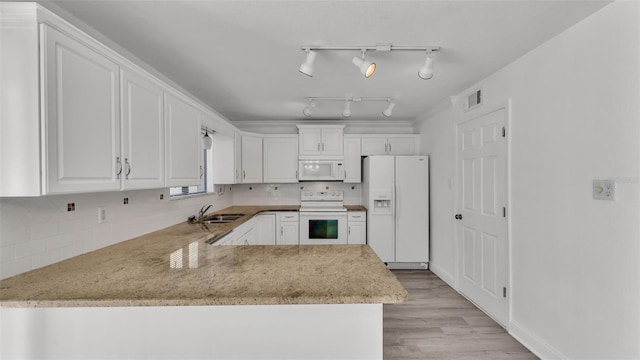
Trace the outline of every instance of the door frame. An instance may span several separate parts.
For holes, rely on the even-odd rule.
[[[511,216],[512,212],[511,191],[511,159],[512,143],[510,139],[510,129],[512,121],[512,111],[511,98],[504,101],[489,105],[484,105],[476,110],[465,113],[453,124],[455,173],[454,177],[453,204],[454,213],[460,213],[459,205],[460,195],[459,191],[460,185],[458,141],[459,137],[458,129],[462,124],[484,116],[497,111],[504,109],[506,117],[505,119],[506,163],[505,173],[506,179],[506,239],[506,280],[507,292],[506,311],[507,317],[504,326],[508,332],[512,316],[512,279],[511,275],[512,265],[512,245],[511,241],[512,237],[512,225]],[[452,229],[454,236],[454,281],[456,291],[475,304],[472,300],[463,295],[460,291],[459,279],[460,279],[459,267],[460,259],[459,252],[461,247],[458,229],[459,223],[453,219],[452,224]],[[494,320],[490,314],[485,313]],[[484,312],[479,306],[478,308]]]

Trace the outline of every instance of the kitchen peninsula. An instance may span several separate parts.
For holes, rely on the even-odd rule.
[[[232,223],[209,225],[183,223],[33,271],[0,281],[0,314],[2,318],[2,357],[43,358],[53,357],[84,358],[101,356],[117,358],[382,358],[382,304],[404,302],[408,294],[367,245],[330,245],[308,246],[287,245],[211,246],[211,242],[262,211],[294,211],[296,207],[266,207],[233,207],[220,212],[243,212],[245,216]]]

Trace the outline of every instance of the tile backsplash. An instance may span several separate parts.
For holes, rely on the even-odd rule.
[[[185,221],[189,215],[196,214],[202,205],[214,203],[213,211],[233,205],[233,195],[229,192],[218,195],[199,196],[177,200],[171,200],[167,189],[155,189],[153,190],[61,195],[26,198],[0,198],[0,279],[5,278],[117,243]],[[98,223],[99,207],[106,210],[104,222]],[[74,204],[75,210],[70,212],[67,204]]]
[[[300,204],[300,193],[302,189],[315,191],[334,190],[342,190],[344,193],[344,201],[345,205],[360,205],[360,184],[347,184],[339,182],[302,182],[291,184],[251,184],[233,185],[233,200],[235,205],[293,205]]]

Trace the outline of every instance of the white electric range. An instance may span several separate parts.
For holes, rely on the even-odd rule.
[[[343,201],[343,191],[331,190],[333,191],[301,191],[301,203],[299,219],[300,229],[300,245],[347,244],[348,233],[347,226],[347,210],[344,206]]]

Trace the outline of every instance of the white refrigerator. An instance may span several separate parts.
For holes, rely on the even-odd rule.
[[[382,155],[365,157],[363,164],[363,181],[362,185],[363,203],[367,210],[367,243],[385,263],[428,263],[429,257],[429,168],[427,156],[390,156]]]

